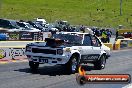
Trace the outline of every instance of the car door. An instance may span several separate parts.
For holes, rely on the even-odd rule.
[[[97,37],[93,35],[91,37],[92,40],[93,52],[95,55],[100,55],[101,51],[101,43]]]
[[[91,38],[89,34],[88,34],[84,35],[84,37],[82,47],[82,51],[83,51],[82,55],[89,55],[93,54],[93,48]]]

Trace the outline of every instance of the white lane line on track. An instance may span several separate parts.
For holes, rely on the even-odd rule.
[[[132,88],[132,83],[130,84],[129,84],[121,88]]]
[[[26,62],[28,62],[28,60],[13,60],[11,61],[4,61],[0,62],[0,64],[4,64],[13,63]]]
[[[127,49],[125,50],[111,50],[111,52],[116,52],[127,51],[132,50],[132,49]]]

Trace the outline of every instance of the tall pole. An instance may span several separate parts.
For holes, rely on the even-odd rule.
[[[122,0],[120,0],[120,16],[122,16]]]

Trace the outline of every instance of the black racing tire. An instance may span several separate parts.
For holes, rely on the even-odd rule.
[[[69,59],[68,63],[65,64],[65,68],[67,72],[73,74],[77,72],[78,72],[79,64],[79,60],[77,56],[72,56],[70,60]]]
[[[94,63],[94,67],[96,70],[100,70],[105,68],[106,60],[106,56],[104,55],[102,55],[99,60],[98,60]]]
[[[40,63],[36,62],[29,61],[29,65],[31,70],[37,70],[39,66],[39,64]]]

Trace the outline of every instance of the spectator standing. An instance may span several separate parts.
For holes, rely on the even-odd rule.
[[[119,30],[117,30],[116,33],[116,37],[117,39],[118,35]]]
[[[106,37],[107,39],[106,30],[103,30],[102,32],[102,36],[101,41],[104,43],[106,43]]]
[[[100,35],[100,30],[98,29],[95,30],[95,34],[98,38]]]
[[[107,34],[106,32],[107,36],[106,41],[108,44],[110,41],[111,36],[111,32],[108,28],[107,30]]]
[[[84,34],[85,30],[85,27],[82,25],[81,24],[80,31],[82,31]]]

